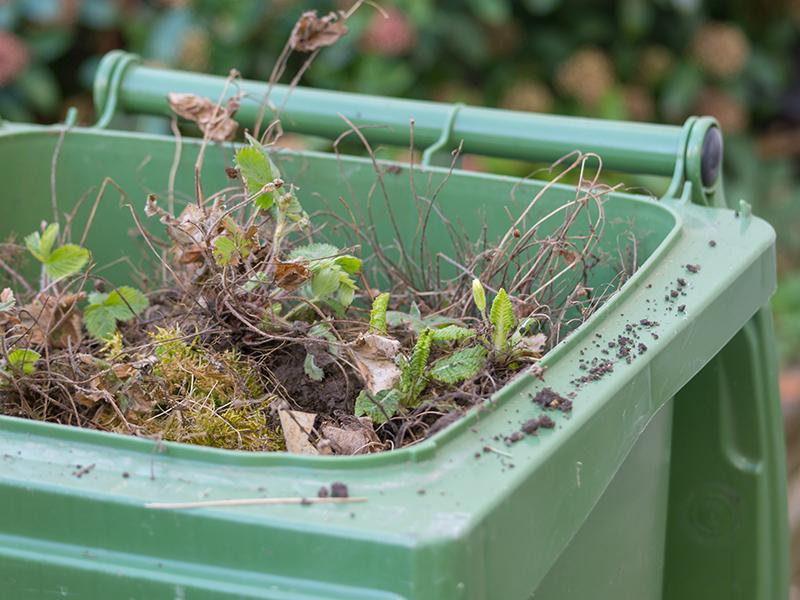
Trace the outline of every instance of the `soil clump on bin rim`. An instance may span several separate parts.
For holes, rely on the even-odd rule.
[[[616,257],[602,252],[605,196],[619,188],[601,183],[598,157],[574,152],[551,168],[552,178],[509,223],[500,239],[489,240],[462,230],[437,209],[437,193],[422,198],[412,188],[409,199],[420,216],[413,241],[399,230],[382,179],[384,171],[362,131],[344,118],[345,132],[333,143],[334,152],[344,140],[357,140],[373,161],[375,181],[368,202],[383,205],[394,239],[378,238],[371,217],[338,224],[330,214],[306,212],[294,182],[272,160],[282,135],[279,114],[246,132],[225,172],[229,185],[212,191],[200,185],[205,153],[237,137],[238,94],[224,102],[185,94],[169,94],[172,111],[198,127],[203,135],[192,199],[180,206],[171,175],[166,196],[139,198],[107,178],[94,199],[95,207],[110,190],[123,195],[123,212],[151,253],[156,280],[133,270],[129,286],[105,280],[84,240],[93,223],[74,223],[75,210],[62,217],[54,201],[52,222],[2,246],[0,313],[0,413],[124,434],[223,448],[260,451],[285,450],[309,454],[358,454],[388,450],[412,444],[447,426],[524,371],[539,376],[538,360],[601,305],[636,270],[636,240]],[[319,49],[344,35],[349,13],[303,14],[269,83],[275,83],[286,69],[291,52],[309,53],[303,70]],[[555,182],[581,175],[574,197],[544,217],[534,207]],[[445,227],[454,243],[451,253],[433,252],[426,237],[433,222]],[[540,409],[570,410],[572,402],[547,387],[533,399]],[[618,264],[614,281],[600,290],[587,286],[593,268]],[[538,416],[513,435],[512,443],[554,421]],[[588,382],[614,367],[605,361],[586,365]],[[36,281],[23,278],[24,263],[31,260],[40,267]],[[145,219],[161,221],[162,235],[151,234],[142,225]],[[327,233],[336,228],[349,242],[332,244]],[[59,155],[64,132],[52,158],[54,179]],[[239,75],[232,73],[225,88],[234,89]],[[176,165],[182,147],[176,142]]]

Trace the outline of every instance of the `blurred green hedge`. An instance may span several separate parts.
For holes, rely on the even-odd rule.
[[[303,81],[309,86],[491,105],[523,110],[678,123],[694,112],[716,116],[727,135],[726,192],[749,201],[778,228],[781,272],[788,273],[800,267],[800,190],[797,161],[800,149],[800,0],[721,1],[679,0],[620,0],[616,3],[573,0],[389,0],[381,3],[384,14],[366,4],[347,24],[351,32],[334,47],[324,50]],[[89,87],[99,58],[113,48],[127,48],[154,62],[185,69],[226,74],[234,65],[248,78],[265,79],[300,12],[348,8],[352,2],[316,2],[287,0],[8,0],[0,6],[0,113],[7,119],[49,121],[61,118],[66,105],[77,105],[85,123],[92,121]],[[800,323],[800,306],[782,297],[777,318]],[[799,331],[784,344],[788,356],[800,356]]]

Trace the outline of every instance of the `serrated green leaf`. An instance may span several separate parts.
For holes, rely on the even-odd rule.
[[[353,301],[355,293],[355,284],[348,278],[344,280],[340,278],[340,284],[337,293],[337,299],[340,304],[342,304],[345,308],[350,306]]]
[[[266,184],[271,182],[274,178],[270,162],[266,154],[257,148],[251,146],[247,146],[240,149],[236,152],[235,159],[238,168],[247,188],[248,194],[253,195],[259,192]],[[271,205],[272,199],[272,194],[265,194],[260,197],[269,196]]]
[[[342,268],[346,272],[350,274],[354,274],[360,271],[362,263],[361,259],[351,255],[343,255],[335,258],[334,262]]]
[[[475,278],[472,283],[472,289],[473,299],[476,306],[481,313],[481,314],[485,314],[486,306],[486,300],[485,291],[483,286],[479,279]]]
[[[234,258],[236,251],[236,244],[229,236],[219,236],[213,241],[212,255],[218,266],[226,266],[230,265]]]
[[[120,321],[127,321],[133,318],[139,314],[149,306],[149,300],[142,292],[135,288],[128,286],[122,286],[109,293],[103,304],[110,312],[114,318]]]
[[[324,371],[316,365],[313,355],[311,353],[307,353],[304,362],[304,372],[312,381],[319,382],[323,380],[325,375]]]
[[[268,283],[268,277],[265,273],[261,272],[257,272],[255,276],[249,278],[247,282],[242,286],[245,291],[249,292],[253,291],[263,284]]]
[[[387,312],[390,295],[389,293],[380,293],[373,301],[370,316],[369,326],[371,330],[382,335],[386,335],[387,331]]]
[[[407,360],[400,360],[401,377],[400,386],[404,394],[403,402],[412,408],[417,405],[419,396],[427,385],[426,370],[432,343],[432,331],[426,328],[419,336],[410,356]]]
[[[59,226],[56,222],[48,225],[43,233],[35,232],[26,236],[25,241],[26,246],[33,256],[43,263],[47,261],[51,254],[54,245],[59,233]]]
[[[409,309],[409,316],[413,318],[414,319],[421,320],[421,313],[419,307],[416,302],[412,302],[412,303]]]
[[[340,282],[339,270],[334,268],[327,268],[318,271],[312,278],[311,285],[313,295],[317,298],[324,298],[333,294],[338,290]]]
[[[447,326],[436,328],[432,328],[432,339],[434,342],[443,343],[465,340],[475,336],[476,332],[469,328],[456,325],[445,325]]]
[[[399,327],[405,325],[414,331],[419,332],[424,328],[424,324],[421,319],[418,317],[398,311],[387,311],[387,324],[392,327]]]
[[[7,360],[9,366],[17,370],[21,370],[23,374],[28,375],[32,374],[35,370],[35,363],[42,357],[39,353],[33,350],[27,349],[16,349],[9,352]]]
[[[429,371],[430,377],[435,380],[450,385],[462,382],[475,377],[480,371],[486,362],[487,350],[482,346],[474,346],[456,352],[446,357],[439,359],[433,363]]]
[[[102,304],[105,302],[109,295],[108,293],[94,292],[90,292],[87,298],[89,304]]]
[[[330,244],[324,243],[314,243],[296,248],[289,253],[289,260],[303,260],[312,261],[309,266],[313,269],[316,261],[327,258],[333,258],[339,253],[339,249]]]
[[[47,274],[51,279],[56,280],[78,273],[89,262],[90,252],[86,249],[74,244],[65,244],[53,251],[44,262],[45,270]]]
[[[390,418],[396,414],[401,400],[401,394],[395,389],[380,390],[374,397],[370,395],[368,391],[362,390],[357,397],[355,405],[355,417],[367,416],[377,425],[385,423]]]
[[[84,322],[90,335],[96,339],[101,340],[107,340],[117,331],[116,320],[110,310],[105,305],[90,305],[84,311]]]
[[[283,212],[290,221],[297,222],[302,219],[305,214],[299,201],[295,194],[288,192],[279,196],[278,201],[279,210]]]
[[[309,337],[324,339],[332,343],[327,344],[327,351],[334,356],[338,357],[341,355],[338,343],[339,341],[333,332],[331,325],[327,322],[322,321],[316,323],[309,329],[308,333]]]
[[[505,291],[502,287],[499,291],[492,304],[490,314],[490,321],[493,327],[493,333],[492,337],[494,347],[499,350],[506,349],[509,336],[514,327],[514,321],[513,308],[510,299]]]

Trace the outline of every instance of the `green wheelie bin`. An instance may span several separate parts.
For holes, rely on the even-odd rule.
[[[722,139],[714,119],[692,117],[682,127],[570,118],[298,88],[286,99],[287,89],[277,85],[272,96],[286,131],[335,138],[347,128],[343,115],[376,144],[407,146],[413,118],[415,143],[427,157],[463,142],[464,152],[550,162],[576,149],[598,153],[608,170],[672,177],[669,190],[661,199],[634,193],[612,193],[604,204],[607,225],[599,245],[614,252],[619,234],[633,229],[638,241],[638,270],[602,308],[543,358],[544,382],[527,373],[516,378],[479,409],[419,444],[383,454],[346,457],[237,452],[156,441],[0,416],[0,596],[15,600],[48,598],[205,599],[452,599],[777,600],[787,598],[788,574],[784,449],[769,298],[775,288],[774,231],[751,212],[749,199],[726,198],[721,180]],[[225,79],[146,66],[134,56],[114,51],[100,64],[95,83],[97,126],[0,124],[0,235],[33,231],[51,206],[51,155],[63,136],[54,186],[63,211],[110,176],[141,212],[147,192],[165,190],[175,151],[174,137],[114,129],[120,113],[167,116],[169,92],[191,92],[217,101]],[[572,414],[554,414],[555,427],[519,441],[502,454],[480,453],[487,440],[506,434],[538,411],[530,397],[545,386],[566,390],[588,360],[608,360],[602,345],[633,329],[643,344],[634,361],[613,360],[605,374],[576,389]],[[376,176],[372,162],[362,156],[280,151],[273,157],[299,187],[303,205],[312,209],[346,191],[341,173],[346,172],[356,201],[363,201]],[[533,196],[545,183],[455,169],[438,198],[441,212],[458,217],[476,236],[490,210],[522,210],[508,194]],[[114,200],[100,203],[87,243],[99,264],[142,254],[142,239],[129,235],[130,214]],[[147,503],[277,496],[308,497],[335,480],[345,482],[365,503],[219,507],[153,511]],[[379,161],[401,230],[413,234],[417,212],[406,209],[412,177],[419,189],[435,188],[449,172],[426,162],[411,172],[405,164]],[[244,127],[254,124],[266,85],[244,80],[237,85],[245,94],[237,119]],[[184,139],[175,188],[191,194],[199,139]],[[224,187],[226,148],[208,151],[205,185]],[[535,206],[543,214],[575,194],[574,186],[557,184]],[[127,271],[119,264],[107,273],[124,283]],[[668,291],[683,279],[679,307]],[[487,218],[490,236],[501,232],[499,219]],[[77,465],[93,465],[83,477],[73,476]],[[444,235],[432,238],[433,246],[448,244]]]

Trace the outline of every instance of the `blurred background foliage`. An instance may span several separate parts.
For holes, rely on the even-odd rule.
[[[512,109],[680,124],[690,113],[715,115],[726,134],[726,192],[734,199],[745,198],[778,229],[781,287],[775,301],[784,361],[800,363],[800,33],[800,0],[713,1],[691,0],[620,0],[614,3],[570,0],[384,0],[382,13],[367,5],[348,21],[349,33],[335,46],[325,50],[305,76],[304,84],[319,87],[502,107]],[[99,57],[115,47],[137,52],[151,62],[184,69],[225,74],[234,66],[246,77],[265,80],[299,13],[312,7],[322,11],[347,8],[353,3],[291,0],[0,0],[0,113],[7,119],[50,122],[62,118],[67,106],[77,106],[83,122],[93,121],[90,87]],[[522,168],[469,156],[472,168],[512,170]]]

